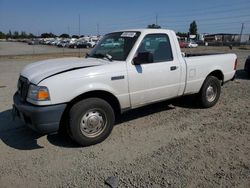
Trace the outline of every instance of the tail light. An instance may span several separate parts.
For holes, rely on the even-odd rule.
[[[236,59],[234,65],[234,70],[238,69],[237,68],[238,61],[236,57]]]

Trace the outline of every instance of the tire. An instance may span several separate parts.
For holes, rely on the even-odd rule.
[[[74,140],[79,144],[83,146],[87,146],[96,144],[101,142],[107,138],[110,134],[113,128],[115,117],[113,109],[107,101],[97,98],[88,98],[77,103],[72,107],[69,114],[70,118],[69,117],[70,121],[69,125],[70,129],[70,134],[73,140]]]
[[[220,96],[221,90],[221,83],[219,79],[213,76],[208,76],[204,82],[200,91],[199,95],[200,103],[202,107],[207,108],[214,106],[217,102]]]

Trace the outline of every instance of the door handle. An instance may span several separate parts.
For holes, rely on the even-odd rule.
[[[171,66],[170,69],[172,71],[177,69],[179,67],[175,66]]]

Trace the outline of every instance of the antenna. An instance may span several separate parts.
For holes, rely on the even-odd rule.
[[[158,25],[158,14],[156,14],[156,20],[155,24]]]

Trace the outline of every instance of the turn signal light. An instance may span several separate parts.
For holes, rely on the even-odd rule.
[[[43,90],[39,90],[37,94],[37,99],[40,100],[48,100],[49,98],[49,93],[47,91]]]

